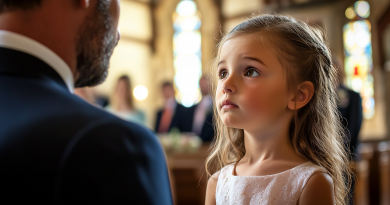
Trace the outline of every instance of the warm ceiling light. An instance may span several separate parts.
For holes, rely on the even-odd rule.
[[[141,101],[145,99],[146,99],[146,98],[148,95],[148,89],[144,86],[140,85],[136,87],[135,87],[133,92],[134,96],[137,100],[141,100]]]

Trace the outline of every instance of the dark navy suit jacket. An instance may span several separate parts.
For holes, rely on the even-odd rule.
[[[351,159],[357,159],[357,152],[358,142],[359,142],[358,138],[362,123],[363,119],[363,115],[362,100],[359,93],[349,89],[341,84],[338,89],[338,92],[344,94],[340,98],[341,103],[338,105],[338,109],[342,118],[342,123],[345,129],[347,137],[345,144],[346,148],[351,153]]]
[[[177,128],[181,132],[191,132],[192,125],[192,121],[190,116],[189,115],[191,114],[191,110],[178,103],[177,103],[174,114],[171,121],[169,128],[169,132],[173,128]],[[157,112],[156,117],[155,128],[155,132],[158,132],[159,127],[164,109],[161,109]]]
[[[213,107],[211,106],[207,111],[205,118],[205,120],[199,137],[201,138],[203,142],[209,142],[213,141],[214,137],[214,131],[215,127],[214,122]],[[196,104],[190,108],[191,112],[192,113],[188,116],[191,120],[191,130],[194,120],[195,113],[197,106],[200,104]]]
[[[0,188],[0,200],[12,204],[156,204],[160,205],[172,203],[168,174],[163,152],[154,134],[149,130],[138,125],[126,122],[104,111],[90,105],[70,93],[60,76],[49,66],[39,59],[21,52],[0,47]]]

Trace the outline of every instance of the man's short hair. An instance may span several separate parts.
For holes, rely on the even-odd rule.
[[[16,9],[21,9],[26,10],[31,9],[35,7],[42,5],[40,4],[45,0],[0,0],[0,13],[7,11],[10,11]]]

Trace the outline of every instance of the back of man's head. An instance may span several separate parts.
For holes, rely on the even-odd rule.
[[[33,8],[38,6],[45,0],[0,0],[0,13],[7,12],[5,11],[10,11],[16,9],[21,9],[25,10]]]
[[[120,37],[118,30],[118,26],[120,7],[119,0],[11,0],[0,0],[0,31],[9,31],[29,38],[47,47],[65,61],[72,72],[74,79],[74,87],[81,87],[94,86],[104,82],[107,76],[110,59],[114,49],[118,42]]]

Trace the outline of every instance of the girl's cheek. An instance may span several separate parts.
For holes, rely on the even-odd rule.
[[[218,84],[216,91],[215,98],[215,106],[217,106],[217,110],[219,111],[219,107],[218,104],[222,95],[222,91],[219,86]]]
[[[254,114],[258,114],[266,112],[268,110],[266,105],[263,101],[263,98],[259,97],[252,96],[248,96],[248,98],[246,100],[246,106],[250,112]]]
[[[218,84],[216,91],[216,101],[217,103],[222,94],[222,91],[219,85]]]
[[[282,95],[281,94],[274,90],[267,90],[259,89],[260,88],[253,90],[246,95],[245,100],[245,104],[248,109],[247,110],[251,115],[264,116],[264,117],[269,115],[275,111],[280,105],[279,101],[280,102],[278,95]]]
[[[256,111],[261,111],[265,109],[266,109],[264,101],[268,97],[261,88],[257,87],[256,88],[246,89],[245,96],[244,94],[243,99],[245,102],[245,107],[248,107],[250,111],[251,110]]]

